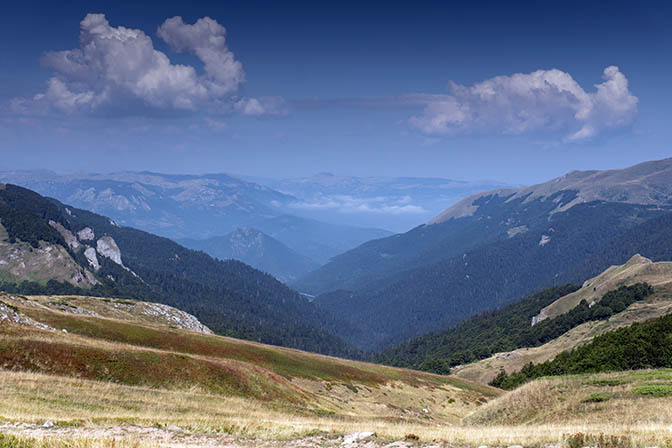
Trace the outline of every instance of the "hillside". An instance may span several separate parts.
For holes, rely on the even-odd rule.
[[[22,318],[20,323],[3,321],[0,327],[0,363],[0,393],[4,398],[0,414],[0,442],[13,447],[43,447],[53,447],[85,443],[90,447],[107,446],[111,437],[119,447],[158,446],[222,446],[254,448],[277,446],[331,447],[436,446],[499,446],[585,443],[575,446],[594,445],[612,439],[628,446],[664,446],[670,439],[670,401],[661,395],[672,377],[667,369],[540,380],[509,393],[456,378],[350,361],[177,328],[169,312],[167,320],[147,313],[156,305],[125,300],[67,296],[29,297],[1,296],[0,317],[8,310]]]
[[[658,430],[661,437],[658,441],[661,447],[669,443],[669,437],[664,428],[670,418],[669,395],[650,393],[651,390],[668,390],[672,374],[671,369],[659,369],[609,373],[578,375],[546,378],[532,382],[485,405],[469,416],[466,421],[479,427],[481,425],[531,425],[540,427],[562,423],[570,423],[587,428],[595,424],[600,424],[605,428],[634,420],[646,421]],[[574,446],[596,446],[599,442],[600,432],[585,430],[574,436],[576,440]],[[632,434],[619,433],[622,442],[607,446],[630,446]],[[609,437],[602,433],[603,444],[609,443]]]
[[[601,334],[589,342],[558,354],[554,359],[539,364],[529,363],[518,372],[508,373],[501,371],[489,384],[508,389],[512,389],[531,380],[542,377],[589,373],[635,370],[650,368],[672,368],[672,315],[668,314],[661,317],[633,323],[629,326]],[[651,390],[652,395],[658,393],[662,396],[672,395],[672,389],[669,382]]]
[[[637,255],[624,265],[611,267],[598,276],[586,281],[581,289],[558,299],[542,309],[557,310],[564,309],[568,311],[575,302],[578,306],[577,299],[592,303],[599,300],[605,292],[624,285],[631,285],[645,281],[653,285],[653,294],[605,320],[587,322],[571,329],[561,336],[538,347],[528,347],[510,351],[504,350],[480,361],[455,367],[452,372],[458,376],[488,383],[502,369],[509,373],[518,371],[531,362],[538,364],[552,359],[561,353],[575,348],[590,341],[595,337],[638,322],[643,322],[666,315],[672,311],[672,262],[653,262]],[[537,321],[538,312],[529,322]],[[422,344],[423,338],[415,343]],[[549,312],[547,319],[552,319]]]
[[[299,290],[319,295],[339,289],[350,291],[349,297],[324,296],[316,302],[336,315],[346,319],[370,336],[363,345],[366,349],[382,349],[430,332],[450,328],[472,315],[503,306],[512,301],[546,288],[571,282],[581,282],[614,264],[624,263],[637,252],[656,260],[672,259],[672,248],[667,237],[671,218],[665,185],[672,184],[672,177],[668,176],[672,160],[664,160],[608,172],[573,173],[547,183],[518,190],[499,190],[478,195],[455,206],[442,218],[403,234],[370,242],[343,254],[293,284]]]
[[[194,318],[177,310],[155,304],[105,298],[58,296],[41,297],[2,295],[0,306],[0,342],[3,348],[0,352],[0,363],[5,371],[25,371],[126,385],[178,391],[197,390],[199,394],[219,395],[223,401],[237,397],[256,409],[263,408],[298,415],[343,418],[356,417],[372,419],[403,418],[420,422],[429,421],[455,422],[486,400],[496,397],[501,393],[496,389],[453,378],[350,361],[213,335]],[[7,417],[13,411],[3,406],[0,417]],[[65,414],[58,419],[70,420],[76,416]],[[49,405],[39,408],[42,413],[49,409]]]
[[[480,246],[443,261],[398,275],[398,279],[389,286],[368,294],[358,291],[363,298],[356,299],[357,306],[349,301],[328,302],[317,300],[319,304],[336,315],[347,319],[370,335],[367,348],[384,348],[427,333],[453,327],[472,315],[505,306],[512,301],[552,286],[584,281],[592,270],[577,272],[576,267],[590,257],[598,260],[604,270],[608,267],[607,258],[598,258],[599,251],[621,233],[664,212],[658,209],[624,204],[591,203],[576,206],[561,214],[556,215],[542,227],[501,241]]]
[[[356,352],[329,331],[350,331],[348,325],[339,322],[272,277],[237,261],[217,261],[204,253],[187,249],[167,239],[138,230],[121,226],[110,219],[90,212],[69,207],[25,189],[7,184],[0,189],[0,219],[7,232],[6,244],[15,252],[0,267],[3,277],[10,280],[0,285],[4,290],[28,294],[42,294],[46,293],[92,295],[155,301],[180,308],[197,316],[215,332],[281,345],[292,346],[320,352],[355,356]],[[60,283],[51,277],[55,264],[51,259],[42,263],[29,281],[19,282],[20,278],[11,277],[13,269],[30,261],[18,256],[25,253],[32,256],[36,253],[66,253],[70,272],[63,274],[66,282]]]
[[[544,307],[577,290],[579,286],[571,285],[550,288],[501,308],[473,316],[449,330],[429,334],[388,349],[374,357],[378,361],[390,365],[436,371],[436,368],[449,369],[486,358],[493,354],[517,348],[523,343],[531,321]]]
[[[177,240],[181,244],[192,249],[204,251],[211,256],[222,260],[235,259],[243,262],[255,268],[268,273],[285,283],[289,282],[319,266],[316,262],[296,252],[277,240],[255,229],[248,227],[241,227],[222,237],[213,237],[202,240],[185,239]]]
[[[541,184],[517,189],[502,189],[474,195],[461,201],[430,221],[429,224],[437,224],[458,218],[472,216],[478,211],[480,199],[489,196],[506,197],[509,202],[523,199],[525,203],[531,203],[539,199],[546,200],[551,198],[563,191],[574,191],[576,195],[570,203],[558,204],[557,213],[566,210],[577,204],[597,201],[656,205],[661,206],[669,204],[668,198],[672,195],[672,158],[662,160],[645,162],[625,169],[598,171],[575,171]]]

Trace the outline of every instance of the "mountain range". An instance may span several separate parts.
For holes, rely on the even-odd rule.
[[[624,263],[637,253],[654,261],[672,260],[672,159],[649,162],[622,170],[574,172],[535,186],[492,190],[466,198],[408,232],[380,238],[374,230],[353,234],[351,228],[292,215],[258,216],[252,224],[206,241],[184,240],[187,245],[211,254],[189,250],[167,239],[126,227],[115,220],[53,201],[9,184],[3,191],[7,204],[1,216],[6,235],[0,251],[4,264],[0,272],[4,287],[35,291],[75,288],[90,293],[159,301],[195,314],[215,331],[267,342],[357,357],[364,351],[381,351],[429,333],[449,330],[472,316],[503,307],[546,288],[582,282],[611,266]],[[272,277],[230,258],[244,259],[290,283],[289,288]],[[355,249],[321,260],[314,254],[334,252],[350,244]],[[296,197],[259,186],[260,194],[288,198]],[[312,247],[313,258],[296,249]],[[23,268],[19,270],[12,254],[19,254]],[[365,235],[369,240],[358,246]],[[311,303],[304,297],[316,296]],[[325,265],[306,273],[321,263]]]
[[[0,181],[25,187],[68,204],[108,216],[119,223],[173,239],[202,239],[226,235],[240,227],[252,227],[276,239],[300,254],[322,265],[334,256],[372,239],[390,236],[395,231],[404,231],[426,220],[466,195],[502,185],[494,182],[461,182],[448,179],[420,178],[369,178],[337,176],[324,174],[308,178],[281,180],[246,178],[225,174],[179,175],[144,172],[126,172],[106,174],[86,173],[59,174],[49,171],[0,171]]]
[[[295,251],[320,263],[325,262],[333,256],[371,239],[391,235],[389,230],[343,225],[338,226],[288,214],[289,205],[297,202],[296,198],[265,186],[225,174],[197,175],[171,175],[148,172],[127,172],[108,174],[93,174],[85,173],[62,175],[47,171],[6,171],[0,173],[0,181],[20,185],[73,206],[109,216],[121,225],[130,226],[173,239],[202,239],[225,235],[242,226],[251,226],[275,237]]]
[[[369,242],[343,254],[292,284],[300,291],[318,295],[316,302],[336,315],[346,319],[369,336],[366,341],[351,341],[366,349],[381,349],[430,332],[452,327],[472,315],[505,305],[511,301],[545,288],[570,282],[581,282],[611,265],[624,263],[637,252],[656,261],[672,259],[672,248],[668,242],[668,224],[671,218],[672,158],[642,164],[622,170],[574,172],[542,184],[516,189],[500,189],[471,196],[451,207],[427,223],[402,234]]]

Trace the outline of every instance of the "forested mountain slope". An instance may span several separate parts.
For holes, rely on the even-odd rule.
[[[73,267],[70,280],[58,282],[49,277],[51,268],[56,262],[47,258],[36,271],[34,281],[25,281],[11,276],[11,267],[24,260],[10,258],[0,265],[0,271],[7,282],[2,285],[4,290],[28,293],[79,293],[153,301],[177,307],[195,315],[216,332],[271,343],[327,353],[351,355],[356,354],[349,346],[326,330],[349,331],[349,327],[318,308],[272,277],[237,261],[217,261],[204,253],[187,249],[168,239],[130,228],[120,226],[110,219],[94,213],[69,207],[20,187],[3,183],[0,192],[0,221],[7,232],[7,240],[1,244],[13,248],[28,245],[33,249],[22,252],[28,254],[39,251],[49,254],[59,251],[66,254]]]
[[[370,336],[362,345],[368,349],[380,349],[434,331],[450,328],[472,315],[498,307],[542,289],[571,282],[579,283],[612,265],[624,263],[637,252],[657,260],[672,259],[672,249],[666,236],[669,232],[672,179],[672,159],[642,164],[623,170],[587,172],[575,172],[543,184],[516,190],[497,190],[466,199],[430,223],[403,234],[367,243],[338,257],[294,284],[299,290],[320,293],[317,303],[361,328]],[[323,294],[338,289],[350,291],[345,294]]]
[[[241,261],[260,270],[268,273],[286,283],[318,267],[318,263],[296,252],[277,240],[255,229],[248,227],[241,227],[224,236],[207,238],[203,240],[184,239],[177,241],[189,248],[203,251],[215,258],[222,260],[233,259]]]
[[[573,172],[545,183],[518,189],[501,189],[473,195],[454,205],[425,225],[404,233],[366,244],[343,254],[313,273],[295,283],[299,289],[318,294],[339,288],[361,291],[370,289],[369,285],[381,283],[387,285],[395,281],[396,274],[447,259],[468,249],[496,241],[502,241],[545,225],[550,220],[577,205],[593,202],[632,204],[668,207],[672,198],[672,158],[640,164],[621,170]]]
[[[478,247],[443,261],[405,273],[393,284],[370,295],[355,295],[353,300],[326,301],[317,299],[317,303],[334,313],[344,317],[371,335],[369,348],[382,348],[433,331],[450,328],[472,315],[503,306],[512,301],[550,286],[582,281],[589,276],[589,272],[577,272],[576,266],[591,257],[597,266],[608,267],[610,262],[599,257],[600,250],[614,239],[637,223],[665,213],[658,209],[652,210],[645,206],[597,202],[578,205],[563,213],[554,215],[552,220],[536,230],[526,232],[505,240]]]

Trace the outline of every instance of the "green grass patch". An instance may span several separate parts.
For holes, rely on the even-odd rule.
[[[611,387],[630,383],[630,381],[622,379],[608,378],[604,378],[602,379],[598,379],[590,381],[585,383],[586,385],[590,385],[604,387]]]
[[[645,371],[637,371],[630,373],[629,377],[633,379],[642,380],[672,380],[672,369],[659,369],[661,370]]]
[[[672,395],[672,384],[666,383],[650,383],[633,388],[632,391],[635,394],[648,397],[653,397],[658,398],[670,396]]]
[[[35,440],[19,439],[14,436],[0,433],[0,448],[31,448],[39,446]]]
[[[605,402],[609,400],[615,395],[608,393],[598,392],[600,393],[594,393],[590,395],[581,401],[583,403],[596,403]]]
[[[629,436],[622,436],[599,434],[575,433],[577,434],[564,435],[566,444],[569,448],[581,448],[589,446],[596,446],[602,448],[628,448],[636,446]]]

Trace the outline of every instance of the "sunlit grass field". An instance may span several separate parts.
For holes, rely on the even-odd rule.
[[[546,443],[561,443],[567,446],[672,446],[672,370],[641,371],[541,379],[509,393],[460,379],[335,358],[136,321],[71,314],[19,300],[11,304],[26,315],[59,330],[51,331],[4,323],[0,328],[0,411],[0,448],[57,447],[81,448],[155,446],[217,446],[234,441],[241,446],[264,446],[272,441],[292,441],[321,436],[320,446],[338,446],[341,435],[364,431],[374,432],[377,445],[399,440],[417,444],[447,443],[456,446],[507,446],[515,444],[538,447]],[[54,423],[53,428],[41,428],[46,420]],[[180,427],[178,432],[165,429]]]

